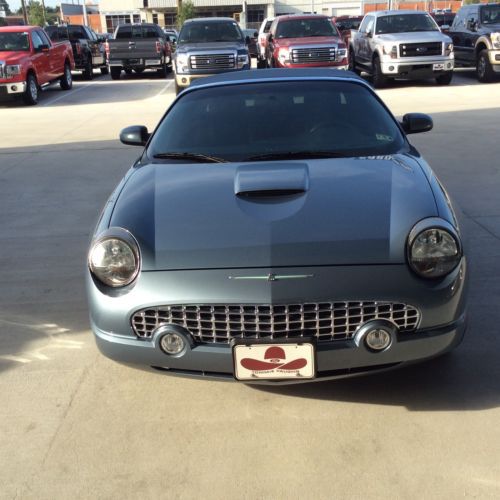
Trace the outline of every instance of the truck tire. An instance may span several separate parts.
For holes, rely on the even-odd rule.
[[[144,72],[145,68],[141,67],[136,67],[138,68],[134,68],[134,72],[137,74],[142,74]]]
[[[388,79],[382,72],[379,56],[376,56],[373,61],[372,78],[373,86],[376,88],[382,88],[386,86],[388,82]]]
[[[107,66],[101,66],[100,69],[101,74],[103,75],[107,75],[109,72],[109,70]]]
[[[481,82],[485,83],[490,82],[494,79],[495,73],[490,63],[487,50],[482,50],[479,54],[477,59],[476,70],[477,79]]]
[[[86,60],[84,69],[82,73],[83,78],[86,80],[92,80],[93,78],[93,72],[92,59],[90,55],[88,55]]]
[[[133,71],[131,68],[125,68],[124,70],[127,76],[128,75],[132,75]]]
[[[110,69],[111,77],[114,80],[116,80],[120,79],[121,71],[121,67],[112,66]]]
[[[27,77],[26,84],[26,91],[22,94],[22,98],[25,104],[30,105],[36,105],[38,102],[38,93],[39,95],[37,80],[33,73],[29,73]]]
[[[351,47],[349,50],[349,64],[349,70],[355,73],[355,74],[360,75],[361,71],[359,71],[356,67],[355,62],[355,58],[354,51]]]
[[[452,82],[453,72],[449,71],[444,74],[437,76],[435,80],[438,85],[443,86],[448,85]]]
[[[60,86],[62,90],[70,90],[72,87],[73,83],[70,65],[67,61],[64,66],[64,71],[63,75],[60,79]]]

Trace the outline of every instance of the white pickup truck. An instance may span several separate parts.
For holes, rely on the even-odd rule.
[[[454,64],[454,56],[452,40],[441,32],[436,23],[428,13],[419,11],[401,11],[382,11],[372,12],[366,15],[357,31],[352,31],[349,50],[349,70],[359,73],[364,70],[372,75],[373,85],[378,88],[385,86],[389,80],[394,78],[415,79],[434,78],[439,85],[448,85],[452,79]]]

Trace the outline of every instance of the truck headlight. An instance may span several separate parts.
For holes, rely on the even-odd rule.
[[[383,47],[383,52],[385,55],[389,55],[390,57],[394,59],[397,58],[397,47],[396,45],[388,44],[384,44]]]
[[[289,49],[287,48],[280,48],[278,51],[278,58],[279,60],[282,64],[290,62],[289,61]]]
[[[17,75],[21,74],[21,65],[7,65],[5,69],[5,73],[7,78],[13,77]]]
[[[237,59],[238,64],[238,68],[241,68],[249,63],[249,59],[248,52],[246,51],[242,52],[238,52]]]
[[[500,32],[494,32],[496,33],[491,33],[490,37],[492,42],[493,48],[498,49],[500,49]]]
[[[449,42],[445,43],[445,56],[450,56],[453,52],[454,48],[453,43]]]
[[[419,226],[423,223],[419,223],[411,232],[408,241],[408,249],[407,249],[409,265],[418,275],[424,278],[441,278],[448,274],[456,268],[462,257],[462,250],[458,236],[453,232],[443,227],[428,227],[419,231]]]
[[[183,73],[188,71],[189,69],[189,62],[188,64],[189,59],[187,54],[181,53],[180,54],[176,54],[175,58],[176,68],[176,72]]]
[[[88,264],[90,271],[96,279],[106,285],[114,288],[128,285],[137,277],[140,267],[140,256],[138,244],[129,232],[120,228],[114,228],[108,231],[93,244],[89,252],[88,259]]]
[[[346,48],[343,46],[339,46],[337,50],[336,56],[336,60],[339,61],[340,61],[347,57],[347,48]]]

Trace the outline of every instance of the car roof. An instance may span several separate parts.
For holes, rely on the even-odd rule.
[[[195,23],[204,22],[202,23],[213,22],[230,21],[234,23],[236,22],[233,18],[227,17],[207,17],[203,18],[194,18],[186,20],[184,24],[191,23]]]
[[[195,80],[188,88],[198,88],[221,85],[226,85],[242,83],[283,81],[281,80],[285,79],[289,81],[298,80],[322,80],[327,79],[360,82],[369,88],[369,84],[359,76],[352,72],[342,70],[318,68],[302,69],[281,69],[251,70],[224,73],[205,78]]]
[[[316,18],[320,19],[323,18],[327,19],[331,19],[331,17],[325,15],[319,14],[291,14],[287,15],[282,15],[277,17],[278,21],[278,22],[290,20],[294,19],[295,20],[299,20],[312,18]]]
[[[38,26],[29,26],[20,25],[16,26],[10,26],[0,27],[0,32],[14,32],[12,33],[21,32],[30,32],[37,29],[43,29]]]
[[[367,15],[372,15],[376,17],[388,16],[395,15],[418,14],[429,14],[425,11],[411,10],[387,10],[383,11],[378,11],[367,13]]]

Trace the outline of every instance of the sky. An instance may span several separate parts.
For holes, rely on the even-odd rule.
[[[15,12],[21,5],[21,0],[7,0],[7,4],[8,3],[11,10]],[[62,0],[45,0],[45,5],[47,6],[54,7],[60,4]],[[67,0],[62,2],[63,3],[78,3],[78,1],[76,0]],[[30,0],[25,0],[25,3],[28,4]],[[82,0],[79,2],[82,3]]]

